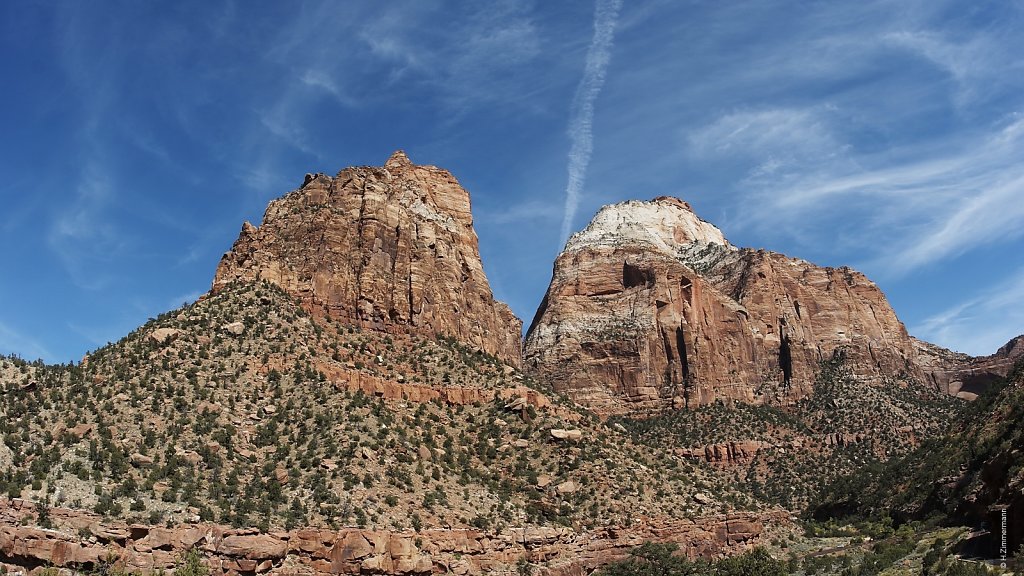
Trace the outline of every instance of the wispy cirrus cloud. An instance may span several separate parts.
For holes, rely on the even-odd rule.
[[[457,16],[432,4],[405,1],[383,4],[370,9],[316,1],[304,3],[301,11],[281,26],[265,57],[280,70],[281,77],[254,98],[253,108],[261,126],[242,137],[242,150],[255,160],[238,165],[240,179],[261,195],[269,194],[274,167],[283,152],[296,152],[320,164],[328,160],[321,155],[329,139],[337,139],[340,134],[323,123],[326,101],[370,117],[383,108],[442,110],[439,120],[452,126],[474,111],[489,110],[496,114],[514,114],[521,106],[529,107],[532,93],[545,90],[550,83],[535,80],[541,69],[530,64],[543,54],[541,37],[530,6],[508,0],[481,5],[467,3]],[[334,32],[311,42],[294,41],[308,34],[309,21],[329,24]],[[382,136],[401,127],[380,125],[378,129]],[[394,146],[411,146],[410,142],[396,141]],[[415,93],[415,101],[406,97]]]
[[[1020,268],[997,284],[977,293],[949,308],[926,318],[910,329],[911,333],[926,340],[963,352],[975,355],[990,355],[1010,339],[1024,332],[1024,268]]]
[[[307,69],[303,74],[300,81],[307,86],[320,89],[328,93],[339,103],[345,106],[354,107],[359,106],[359,101],[349,94],[346,87],[342,86],[337,79],[327,72],[320,69]]]
[[[1,321],[0,322],[0,354],[16,354],[22,358],[29,360],[41,359],[53,361],[54,355],[43,345],[34,339],[23,334]]]
[[[685,131],[686,157],[694,164],[711,161],[717,170],[734,173],[731,192],[738,207],[735,227],[755,229],[760,236],[794,240],[806,246],[830,245],[839,253],[856,251],[856,263],[895,277],[995,242],[1019,238],[1024,227],[1024,208],[1019,208],[1024,168],[1017,159],[1024,156],[1022,103],[1005,90],[1020,78],[1011,72],[1021,66],[1001,25],[982,31],[930,27],[927,11],[916,17],[898,16],[875,30],[846,25],[834,38],[801,37],[752,56],[756,60],[740,74],[722,73],[734,83],[732,90],[754,90],[772,76],[772,88],[785,95],[826,89],[829,96],[773,107],[770,102],[723,111],[702,125],[692,126]],[[886,61],[915,58],[928,64],[908,67],[904,75],[878,75]],[[1005,111],[999,116],[988,101],[996,98]],[[794,68],[792,61],[807,61]],[[723,91],[723,101],[733,96]]]
[[[111,279],[103,264],[116,257],[125,247],[127,239],[108,214],[108,209],[114,195],[112,185],[102,163],[94,159],[87,162],[77,184],[74,197],[71,201],[56,208],[47,235],[48,246],[57,256],[74,283],[81,288],[96,290],[106,285]]]
[[[840,160],[850,146],[838,140],[829,125],[828,106],[789,109],[781,108],[736,111],[725,114],[709,124],[689,133],[688,138],[689,153],[696,158],[728,157],[732,162],[746,162],[751,165],[745,179],[773,178],[793,170],[807,171],[807,167]]]
[[[622,0],[598,0],[595,8],[593,37],[586,56],[584,73],[573,100],[568,131],[571,144],[568,159],[568,182],[566,188],[563,222],[561,229],[561,243],[566,242],[572,229],[586,177],[587,170],[593,150],[593,135],[592,130],[595,102],[604,84],[607,69],[610,62],[616,24],[622,4]]]
[[[478,220],[493,225],[502,226],[527,221],[536,221],[553,223],[559,219],[557,206],[548,201],[536,200],[529,200],[518,204],[504,205],[497,209],[482,208],[475,211],[479,214]]]
[[[175,309],[195,302],[198,298],[204,294],[204,291],[198,290],[194,290],[189,292],[175,296],[169,299],[168,300],[165,305],[168,309]]]
[[[418,4],[401,3],[393,5],[373,16],[359,28],[357,36],[387,71],[386,84],[413,86],[424,89],[443,106],[456,113],[466,106],[475,107],[520,101],[538,70],[528,65],[542,55],[542,39],[528,4],[506,0],[482,5],[468,4],[459,18],[451,19],[449,14]],[[427,31],[440,16],[445,22],[446,32],[442,37]]]
[[[960,143],[957,149],[935,156],[919,156],[895,166],[874,155],[853,155],[848,147],[834,144],[835,137],[818,133],[818,124],[803,122],[783,130],[783,135],[775,137],[765,130],[746,147],[747,154],[770,154],[764,150],[801,150],[801,144],[791,142],[793,135],[812,134],[805,140],[810,150],[821,148],[814,162],[797,162],[798,174],[779,179],[759,165],[752,168],[744,181],[752,185],[750,208],[744,210],[739,222],[762,229],[806,228],[809,221],[837,221],[832,230],[843,229],[846,243],[873,249],[861,255],[875,269],[898,275],[946,258],[953,257],[992,242],[1011,240],[1024,235],[1024,204],[1018,200],[1024,196],[1024,166],[1015,160],[1024,156],[1024,116],[1016,115],[997,127]]]
[[[270,109],[261,110],[257,112],[261,125],[265,130],[285,144],[314,158],[318,158],[318,153],[314,146],[309,134],[300,118],[295,116],[295,106],[301,100],[291,95],[292,89],[289,89],[284,97],[276,102]]]
[[[974,34],[959,38],[952,38],[936,31],[925,29],[905,29],[889,32],[879,38],[882,44],[903,48],[927,60],[950,77],[957,84],[954,99],[958,106],[963,107],[988,97],[993,91],[994,85],[1006,83],[1007,75],[1024,74],[1024,65],[1019,58],[1007,52],[1005,42],[998,29],[990,34]]]

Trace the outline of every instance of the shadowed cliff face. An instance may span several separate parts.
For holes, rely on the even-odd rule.
[[[235,280],[267,279],[296,297],[312,312],[383,331],[449,336],[494,355],[510,365],[519,366],[522,323],[505,304],[495,301],[482,267],[470,209],[469,195],[449,172],[435,167],[414,165],[399,150],[381,167],[345,168],[333,178],[320,174],[307,176],[302,187],[270,203],[259,228],[246,223],[232,249],[220,261],[213,284],[214,293]]]
[[[585,230],[573,236],[555,263],[553,277],[543,303],[527,335],[524,354],[526,368],[583,403],[607,414],[663,407],[708,404],[720,399],[747,402],[792,401],[811,393],[819,361],[842,348],[855,375],[863,378],[920,377],[914,344],[877,286],[863,275],[847,268],[825,268],[780,254],[733,247],[716,227],[699,219],[684,201],[662,197],[649,202],[630,202],[604,207]]]
[[[1024,334],[1012,339],[994,353],[988,356],[974,357],[965,354],[953,352],[930,343],[914,339],[914,343],[917,349],[917,361],[923,372],[927,383],[944,392],[969,400],[974,400],[995,382],[1009,373],[1018,359],[1024,355]]]

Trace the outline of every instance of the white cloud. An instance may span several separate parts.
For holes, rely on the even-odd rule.
[[[1005,75],[1024,72],[1024,67],[1015,54],[1008,58],[1005,41],[996,33],[977,33],[954,39],[938,31],[927,30],[898,30],[881,36],[881,41],[892,46],[901,47],[927,60],[944,72],[957,84],[956,102],[960,106],[965,106],[985,97],[991,92],[994,83],[1000,83]]]
[[[592,125],[595,101],[605,81],[606,71],[611,58],[611,51],[618,14],[622,4],[621,0],[598,0],[595,9],[593,38],[587,53],[583,77],[579,84],[573,101],[572,112],[568,130],[571,143],[568,167],[568,179],[563,221],[561,231],[561,240],[563,244],[568,238],[579,203],[593,147]]]
[[[194,302],[206,292],[199,290],[194,290],[168,299],[166,306],[170,309],[177,309],[183,306]]]
[[[1024,163],[1024,116],[1017,114],[989,130],[958,142],[956,148],[939,152],[927,147],[907,151],[887,150],[878,154],[858,154],[824,126],[812,111],[742,115],[728,115],[697,131],[691,141],[691,151],[699,156],[727,155],[751,159],[754,164],[740,180],[741,212],[736,225],[753,227],[762,233],[783,233],[818,243],[825,242],[837,248],[857,248],[861,261],[895,276],[997,241],[1013,240],[1024,233]]]
[[[503,207],[499,210],[478,209],[478,220],[499,226],[528,221],[557,221],[560,217],[557,206],[549,202],[533,200]]]
[[[407,41],[403,33],[398,30],[390,30],[392,23],[385,21],[379,21],[360,33],[359,37],[370,49],[372,55],[376,57],[378,61],[385,61],[390,67],[388,71],[388,78],[389,84],[395,84],[406,78],[409,73],[422,71],[428,68],[422,59],[423,54],[416,49],[414,45]],[[405,22],[394,26],[405,26]]]
[[[1024,333],[1024,267],[996,285],[988,288],[958,304],[928,318],[910,329],[911,333],[928,341],[974,355],[986,355],[994,352],[1011,338]]]
[[[282,190],[287,189],[287,184],[281,175],[269,165],[262,163],[256,167],[248,166],[244,167],[238,172],[238,177],[245,183],[246,187],[260,195],[275,194],[280,194]]]
[[[539,70],[528,65],[543,54],[540,35],[526,6],[517,1],[489,2],[454,19],[445,18],[446,33],[442,36],[427,33],[440,13],[431,13],[423,8],[411,14],[407,5],[396,5],[368,19],[357,34],[383,66],[390,66],[389,79],[391,84],[408,83],[417,88],[426,88],[428,97],[435,99],[451,113],[460,114],[465,108],[518,102],[538,86],[529,82],[529,78]]]
[[[370,10],[328,2],[305,3],[293,20],[282,24],[280,34],[270,43],[265,58],[279,67],[283,80],[255,97],[253,108],[260,124],[242,137],[243,155],[250,159],[239,168],[243,180],[259,192],[267,178],[259,172],[275,166],[283,144],[323,164],[323,117],[310,113],[318,98],[327,95],[345,108],[421,105],[444,108],[443,122],[453,123],[470,111],[493,106],[495,113],[514,109],[547,83],[529,81],[541,69],[530,64],[542,54],[540,37],[528,7],[518,2],[508,1],[474,5],[455,16],[429,3],[399,2],[376,5]],[[308,37],[310,22],[329,23],[332,33],[318,36],[315,42],[294,40]]]
[[[24,335],[9,326],[5,322],[0,322],[0,354],[14,354],[24,359],[29,360],[41,359],[45,360],[52,361],[54,357],[52,353],[44,346],[39,343],[35,340]]]
[[[303,152],[313,155],[316,152],[308,145],[308,138],[303,128],[299,125],[293,124],[285,117],[281,114],[276,112],[261,112],[259,115],[261,123],[269,132],[287,144]]]
[[[978,43],[951,44],[941,35],[933,31],[902,31],[887,33],[882,39],[894,45],[902,46],[926,58],[942,69],[946,71],[957,81],[963,81],[976,74],[980,67],[977,62],[972,62],[978,55]]]
[[[358,106],[358,101],[347,93],[338,83],[334,77],[326,71],[317,69],[307,69],[300,80],[305,85],[322,90],[328,93],[339,103],[345,106],[354,107]]]
[[[897,252],[888,266],[904,269],[912,269],[948,256],[956,256],[978,246],[997,241],[1013,240],[1024,233],[1024,171],[1014,169],[1012,174],[1005,174],[1009,170],[987,175],[973,191],[968,183],[964,189],[964,199],[947,207],[935,210],[936,221],[934,226],[921,227],[926,230],[914,237],[907,247]],[[1010,181],[1000,181],[1005,177]]]
[[[127,240],[112,223],[107,211],[113,196],[112,186],[104,166],[94,159],[87,162],[79,180],[73,201],[57,207],[50,225],[47,237],[49,246],[59,258],[74,283],[80,287],[92,290],[101,288],[108,280],[100,264],[109,261],[122,251]]]
[[[804,170],[810,165],[839,158],[849,148],[837,140],[828,124],[827,107],[749,110],[727,113],[710,124],[691,132],[688,137],[689,153],[696,158],[727,157],[734,161],[746,160],[753,163],[748,176],[755,178],[766,177],[797,167]]]

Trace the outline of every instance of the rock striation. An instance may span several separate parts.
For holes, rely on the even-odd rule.
[[[707,404],[720,400],[752,403],[793,401],[811,393],[820,361],[841,352],[858,378],[922,377],[915,363],[916,346],[877,285],[853,269],[822,267],[777,253],[732,246],[717,227],[700,219],[685,201],[663,196],[649,202],[631,201],[604,207],[584,230],[572,236],[555,262],[551,283],[529,330],[524,347],[524,369],[549,380],[556,389],[604,414]]]
[[[270,203],[259,228],[246,222],[231,250],[222,257],[212,287],[214,294],[235,281],[269,280],[299,299],[312,313],[386,332],[450,337],[500,358],[507,364],[519,366],[522,323],[505,304],[495,301],[482,266],[470,208],[470,196],[450,172],[436,167],[414,165],[402,151],[396,151],[382,167],[355,167],[343,169],[333,178],[323,174],[307,175],[302,187]]]
[[[787,525],[787,514],[782,511],[761,513],[734,513],[690,519],[638,519],[632,527],[606,527],[580,533],[568,527],[530,526],[506,529],[499,533],[470,529],[430,529],[414,532],[349,527],[337,529],[311,528],[265,533],[258,530],[203,523],[167,527],[107,521],[92,513],[56,508],[47,511],[55,528],[47,530],[24,525],[39,514],[38,506],[28,501],[0,499],[0,565],[12,574],[40,564],[86,571],[115,569],[147,573],[171,570],[188,550],[195,549],[213,575],[266,574],[375,574],[398,575],[447,573],[461,575],[510,573],[521,559],[534,564],[536,575],[565,576],[584,574],[627,555],[630,549],[647,541],[675,542],[690,557],[709,557],[740,552],[762,542],[768,528]]]

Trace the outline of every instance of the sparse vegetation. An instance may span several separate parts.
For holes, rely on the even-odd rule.
[[[785,576],[787,572],[787,564],[772,557],[767,551],[759,548],[733,557],[711,562],[702,560],[692,561],[679,554],[678,545],[648,542],[632,550],[628,559],[608,565],[597,572],[601,576],[645,576],[649,575],[668,576]]]
[[[907,380],[871,384],[857,380],[845,368],[841,354],[823,362],[813,395],[798,401],[752,405],[721,403],[638,418],[615,417],[604,422],[541,384],[505,367],[498,359],[445,337],[434,340],[378,333],[343,323],[312,319],[296,302],[270,283],[234,285],[197,303],[157,317],[122,340],[91,353],[83,363],[51,366],[7,356],[0,362],[0,493],[37,501],[35,524],[51,526],[50,506],[70,506],[133,522],[160,524],[206,521],[270,531],[306,526],[387,528],[417,532],[443,525],[498,532],[521,525],[567,526],[578,530],[629,525],[639,514],[679,519],[737,510],[761,510],[777,505],[808,513],[806,541],[843,541],[836,552],[797,552],[789,536],[774,537],[771,548],[716,562],[687,560],[669,545],[646,544],[601,574],[880,574],[911,565],[922,574],[976,574],[985,569],[957,558],[944,540],[922,547],[921,542],[943,517],[950,518],[963,494],[983,487],[983,465],[1005,455],[1006,465],[996,470],[1008,487],[1021,485],[1021,465],[1010,456],[1021,441],[1020,372],[970,406]],[[553,401],[552,406],[509,407],[511,397],[534,390]],[[181,559],[176,574],[208,574],[202,556],[194,550]],[[745,444],[750,451],[706,463],[705,447]],[[373,382],[397,382],[421,396],[383,398]],[[578,429],[579,439],[554,439],[551,429]],[[445,400],[437,390],[466,390],[458,400]],[[525,560],[515,567],[520,574],[532,573],[534,566]],[[953,422],[952,437],[942,436]]]
[[[821,362],[813,394],[790,404],[726,404],[722,402],[685,410],[671,410],[646,418],[611,418],[611,424],[623,426],[634,441],[656,450],[673,449],[696,455],[696,460],[701,461],[707,446],[725,459],[731,473],[723,481],[732,489],[759,500],[797,511],[819,501],[824,490],[857,470],[878,468],[891,459],[910,453],[920,438],[940,435],[964,407],[964,403],[909,380],[872,383],[856,380],[846,366],[844,353],[840,349],[835,355]],[[728,450],[736,445],[751,452],[731,462]],[[721,491],[721,484],[711,487]]]
[[[1024,466],[1014,448],[1024,442],[1024,394],[1020,385],[1024,377],[1024,365],[1019,363],[1008,377],[996,383],[982,396],[967,407],[959,418],[952,420],[948,432],[924,439],[913,451],[887,461],[873,462],[837,479],[824,490],[812,512],[819,518],[830,517],[869,518],[877,516],[881,510],[890,511],[900,522],[932,516],[961,522],[968,518],[979,523],[985,507],[962,507],[966,494],[983,494],[993,503],[1002,498],[1012,498],[1013,490],[1024,482],[1021,472]]]
[[[238,527],[289,528],[308,524],[328,526],[477,526],[495,530],[524,523],[584,526],[627,519],[638,506],[670,516],[705,514],[692,498],[696,485],[715,476],[684,463],[662,468],[642,447],[627,441],[547,388],[506,370],[496,358],[443,337],[433,340],[365,331],[355,326],[315,320],[273,284],[235,285],[196,303],[157,317],[119,342],[92,352],[82,364],[50,366],[10,358],[3,361],[0,412],[20,416],[0,420],[0,434],[12,461],[0,467],[0,488],[10,495],[79,504],[102,515],[140,522],[214,521]],[[376,379],[437,390],[454,387],[483,391],[533,387],[557,402],[554,408],[506,409],[508,401],[482,392],[474,403],[386,400],[355,388],[356,381]],[[563,441],[550,437],[551,428],[582,429],[581,440]],[[224,328],[240,321],[244,337]],[[577,489],[558,491],[556,487],[571,480]]]

